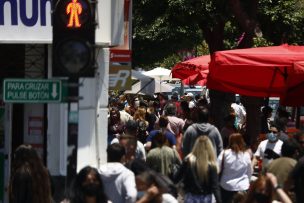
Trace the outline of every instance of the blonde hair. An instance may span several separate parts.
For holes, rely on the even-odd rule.
[[[191,152],[191,153],[187,156],[190,163],[191,168],[192,167],[196,166],[196,170],[199,180],[203,183],[208,183],[208,171],[209,165],[217,169],[217,164],[215,152],[212,144],[208,136],[202,135],[204,136],[199,136],[196,140]]]

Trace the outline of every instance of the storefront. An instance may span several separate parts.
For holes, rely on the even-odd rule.
[[[0,181],[0,202],[7,202],[7,192],[12,154],[19,144],[30,144],[35,147],[49,170],[52,176],[66,176],[67,159],[72,149],[67,148],[67,128],[68,118],[67,103],[58,102],[3,102],[4,94],[7,90],[3,87],[3,81],[11,78],[36,80],[47,79],[52,79],[52,47],[51,0],[9,0],[0,2],[0,81]],[[96,59],[98,66],[95,78],[80,78],[79,95],[84,98],[79,101],[78,126],[77,171],[86,165],[98,166],[106,161],[105,155],[107,130],[107,94],[109,81],[108,77],[109,69],[109,47],[122,44],[124,19],[122,14],[124,10],[124,0],[105,0],[97,2],[98,24],[96,31]]]

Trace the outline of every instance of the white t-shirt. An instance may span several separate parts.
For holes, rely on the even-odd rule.
[[[139,141],[137,139],[137,147],[135,153],[135,157],[139,159],[146,160],[146,154],[144,145]],[[114,138],[111,142],[110,144],[116,143],[120,143],[119,142],[118,138]]]
[[[250,180],[252,173],[251,161],[251,157],[250,153],[248,151],[236,153],[230,149],[226,149],[228,150],[224,150],[219,154],[218,159],[218,165],[220,170],[222,170],[222,164],[223,152],[224,154],[223,172],[222,174],[220,182],[220,186],[226,190],[231,191],[243,191],[248,189],[250,184]]]
[[[262,141],[259,145],[254,155],[254,156],[258,157],[262,159],[262,168],[264,168],[274,159],[272,158],[267,157],[269,154],[267,151],[272,151],[276,153],[277,155],[281,156],[281,150],[283,143],[281,140],[276,141],[278,142],[273,143],[266,139],[267,140]],[[266,150],[266,153],[265,152]]]
[[[246,112],[244,107],[243,106],[236,103],[232,103],[231,106],[234,110],[238,119],[238,124],[244,124],[246,120]]]
[[[175,197],[174,198],[171,194],[167,193],[163,193],[165,194],[162,194],[162,203],[178,203],[178,202]]]

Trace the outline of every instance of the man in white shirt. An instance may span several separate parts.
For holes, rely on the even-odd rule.
[[[108,163],[102,165],[99,169],[100,174],[102,179],[105,186],[105,192],[111,202],[116,203],[132,203],[136,202],[137,192],[135,181],[135,176],[133,172],[128,169],[123,165],[125,154],[125,148],[117,143],[109,145],[107,149],[107,153]]]
[[[193,93],[189,92],[186,94],[186,96],[189,104],[189,108],[191,109],[195,107],[196,105],[195,104],[194,97]]]
[[[254,155],[254,165],[256,164],[258,159],[262,159],[262,169],[265,169],[270,162],[274,159],[279,158],[281,155],[281,150],[283,143],[282,141],[278,139],[278,131],[276,127],[272,126],[271,128],[270,126],[270,131],[267,135],[267,139],[261,142],[258,147]]]
[[[244,123],[245,125],[246,119],[246,114],[245,107],[239,102],[235,102],[237,103],[232,103],[231,106],[234,110],[236,114],[236,121],[237,126],[236,126],[238,129],[242,127],[243,127]]]
[[[118,107],[120,114],[120,120],[124,125],[128,122],[126,121],[133,120],[133,117],[127,112],[126,112],[124,108],[125,108],[124,103],[120,102],[121,103],[118,103],[117,107]]]

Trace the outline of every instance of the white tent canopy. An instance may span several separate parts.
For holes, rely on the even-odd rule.
[[[147,76],[152,77],[159,80],[170,80],[172,79],[171,70],[160,67],[157,67],[149,71],[143,72],[141,73]]]
[[[149,81],[144,81],[142,80],[132,85],[132,89],[130,90],[125,91],[124,93],[129,94],[139,94],[154,95],[154,93],[163,92],[172,92],[172,90],[174,87],[170,85],[165,83],[161,83],[161,81],[151,78]]]
[[[140,71],[132,70],[131,73],[132,71],[131,75],[132,73],[132,79],[144,81],[149,81],[154,78],[151,77],[146,75],[144,75],[142,71]]]

